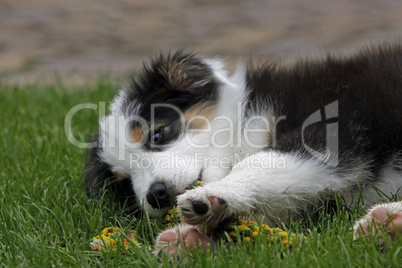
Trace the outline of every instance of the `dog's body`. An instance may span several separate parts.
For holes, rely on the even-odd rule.
[[[200,59],[191,54],[180,52],[154,60],[128,90],[122,90],[113,102],[110,114],[100,122],[101,127],[85,170],[85,180],[91,190],[98,192],[106,185],[114,185],[137,202],[150,214],[159,211],[163,213],[177,204],[187,224],[217,226],[221,221],[235,215],[261,213],[272,218],[298,215],[310,205],[329,198],[335,193],[351,204],[357,201],[361,192],[364,203],[369,206],[386,200],[380,193],[390,196],[401,194],[402,183],[402,46],[392,45],[374,49],[367,49],[350,58],[330,57],[318,62],[303,61],[290,68],[268,65],[254,69],[240,66],[232,76],[225,72],[222,61],[215,59]],[[167,241],[174,243],[182,235],[169,232],[159,237],[159,249]],[[195,180],[201,180],[201,187],[189,190]],[[192,227],[178,227],[177,232],[188,232]]]

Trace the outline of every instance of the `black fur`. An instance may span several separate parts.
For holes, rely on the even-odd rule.
[[[193,54],[180,51],[165,57],[161,55],[157,58],[152,60],[150,65],[145,64],[142,72],[137,79],[133,79],[131,85],[127,98],[127,106],[131,103],[139,103],[142,107],[137,115],[146,120],[151,129],[152,105],[159,104],[166,104],[171,105],[179,109],[182,113],[200,103],[208,103],[210,106],[216,103],[218,96],[217,86],[220,84],[215,80],[209,67]],[[181,121],[181,115],[174,110],[168,107],[156,107],[154,115],[155,125],[161,124],[170,126],[169,130],[165,129],[161,129],[161,138],[158,143],[153,142],[152,138],[155,133],[152,131],[146,134],[148,136],[144,143],[144,149],[151,151],[159,151],[164,149],[164,145],[169,143],[179,138],[183,125]],[[202,86],[195,86],[198,81],[206,81]],[[138,122],[134,122],[132,127],[135,127]],[[127,109],[126,105],[123,109]]]
[[[402,150],[402,47],[398,45],[388,45],[378,48],[367,48],[351,58],[342,58],[338,56],[328,56],[325,60],[317,61],[304,61],[297,63],[293,69],[281,68],[271,65],[248,71],[249,99],[248,107],[263,105],[268,100],[275,105],[277,115],[284,115],[288,118],[279,122],[277,126],[277,144],[276,149],[287,152],[298,151],[304,154],[309,154],[302,144],[302,123],[314,112],[323,108],[334,101],[338,101],[339,109],[339,115],[335,122],[339,124],[339,162],[338,171],[342,172],[349,168],[353,169],[356,162],[350,163],[351,159],[363,156],[366,160],[371,159],[371,169],[374,178],[384,164],[390,160],[395,153]],[[304,134],[306,144],[318,150],[325,148],[326,124],[325,120],[307,128]]]
[[[179,51],[166,57],[161,54],[159,58],[152,60],[150,65],[144,65],[143,71],[138,79],[133,79],[127,99],[127,103],[134,101],[141,104],[141,109],[138,115],[150,122],[152,104],[169,104],[178,108],[183,112],[189,108],[199,103],[208,101],[214,103],[217,101],[218,93],[217,89],[218,83],[213,77],[210,69],[199,59],[192,54]],[[178,114],[170,109],[159,108],[158,112],[155,112],[156,120],[164,122],[165,121],[169,122],[179,119]],[[196,87],[192,88],[191,85],[201,80],[207,80],[207,83],[201,87]],[[178,76],[184,76],[176,79],[169,77],[173,75]],[[178,63],[183,70],[176,70]]]

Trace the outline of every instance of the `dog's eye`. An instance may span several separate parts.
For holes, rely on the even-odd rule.
[[[156,126],[148,132],[148,137],[147,141],[144,145],[144,149],[145,148],[152,151],[160,151],[162,150],[164,145],[166,145],[177,138],[178,137],[180,133],[177,131],[173,131],[175,130],[174,125],[174,123],[168,125],[167,124]]]
[[[153,139],[152,140],[154,144],[157,144],[161,142],[162,140],[162,138],[163,128],[158,128],[160,129],[155,130],[153,135]]]

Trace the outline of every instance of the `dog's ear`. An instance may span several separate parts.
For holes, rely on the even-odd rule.
[[[83,176],[84,181],[86,190],[88,196],[94,195],[99,196],[106,186],[111,183],[117,179],[114,173],[110,169],[108,165],[101,160],[99,154],[101,149],[98,145],[93,147],[92,147],[88,153],[88,157],[87,162],[84,169]],[[96,144],[97,142],[96,137],[94,140]]]
[[[184,90],[193,90],[201,87],[211,82],[216,82],[211,69],[206,62],[190,53],[184,53],[182,50],[175,53],[165,56],[161,55],[157,58],[152,60],[151,65],[144,65],[144,73],[141,80],[141,85],[149,90],[150,88]]]
[[[195,88],[200,87],[210,82],[212,82],[213,78],[211,70],[204,64],[198,59],[192,57],[182,58],[178,58],[174,57],[168,60],[164,65],[159,66],[158,71],[164,76],[166,80],[172,88],[179,90],[190,90]]]
[[[102,149],[99,145],[99,137],[97,133],[93,140],[97,145],[88,151],[88,159],[83,173],[83,177],[87,194],[91,199],[92,197],[99,198],[105,194],[120,204],[120,209],[122,209],[128,213],[137,213],[138,204],[133,188],[131,179],[127,178],[123,179],[111,171],[110,166],[102,161],[99,155]]]
[[[116,192],[119,196],[132,197],[134,196],[134,191],[133,193],[132,187],[126,187],[127,183],[131,183],[129,178],[125,177],[123,174],[116,172],[112,172],[110,166],[106,163],[101,160],[100,155],[102,149],[99,144],[99,134],[96,134],[92,140],[96,146],[92,147],[88,153],[88,157],[87,162],[84,169],[83,176],[84,181],[86,189],[88,195],[93,195],[100,196],[104,190],[111,189]],[[124,187],[120,187],[120,185],[125,185]]]

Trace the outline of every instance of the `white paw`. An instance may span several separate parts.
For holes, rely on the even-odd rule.
[[[154,254],[160,258],[166,255],[173,259],[175,258],[179,260],[182,259],[186,259],[188,253],[191,257],[191,249],[198,247],[201,247],[206,253],[210,247],[213,253],[214,245],[213,241],[206,236],[199,230],[192,226],[184,224],[180,224],[166,230],[157,236],[154,250]]]
[[[385,241],[385,236],[388,235],[393,241],[395,238],[397,233],[402,233],[402,201],[395,202],[380,204],[376,205],[369,210],[368,213],[355,223],[354,228],[354,238],[360,237],[364,237],[369,238],[376,234],[379,234],[380,244],[382,245]]]
[[[186,191],[183,195],[178,196],[177,200],[179,209],[182,216],[183,221],[189,224],[194,225],[200,225],[207,226],[212,228],[216,228],[219,223],[233,216],[234,210],[229,207],[225,199],[218,196],[208,191],[203,187],[199,187],[192,190]]]

